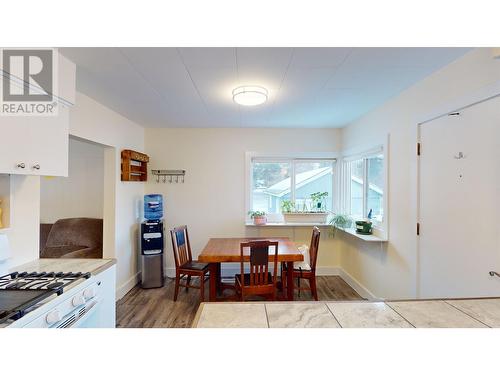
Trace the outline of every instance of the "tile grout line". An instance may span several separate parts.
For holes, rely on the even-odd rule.
[[[454,308],[460,312],[466,315],[482,324],[489,328],[493,328],[492,327],[476,318],[466,312],[451,304],[445,300],[441,300],[444,302],[448,305]]]
[[[337,322],[339,324],[340,328],[344,328],[341,324],[340,322],[335,315],[328,305],[327,303],[324,303],[327,308]]]
[[[414,325],[399,312],[394,308],[388,304],[384,301],[384,305],[388,307],[398,315],[405,321],[409,324],[414,328],[418,328]]]
[[[267,303],[264,303],[264,304],[266,319],[268,327],[269,328],[271,328],[269,323],[269,319],[267,309]]]

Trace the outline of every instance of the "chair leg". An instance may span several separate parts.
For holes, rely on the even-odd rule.
[[[186,288],[185,286],[185,291],[188,292],[188,290],[191,280],[191,276],[188,275],[187,277]]]
[[[311,292],[313,296],[313,297],[317,302],[318,300],[318,298],[316,284],[316,279],[314,275],[313,277],[309,279],[310,289],[311,287]]]
[[[300,281],[300,277],[297,278],[297,282],[298,288],[297,288],[298,290],[298,294],[299,298],[301,296]]]
[[[286,280],[287,282],[286,272],[283,271],[283,267],[282,269],[281,276],[282,289],[284,296],[286,293],[287,285]]]
[[[178,291],[179,289],[180,277],[179,273],[176,273],[175,283],[174,294],[174,302],[177,301]]]
[[[204,291],[205,280],[205,276],[203,273],[202,276],[200,278],[200,298],[202,303],[204,300],[204,296],[205,292]]]

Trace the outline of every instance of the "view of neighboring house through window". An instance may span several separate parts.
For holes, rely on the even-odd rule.
[[[281,203],[286,200],[294,202],[297,210],[311,211],[316,209],[312,206],[311,194],[319,192],[327,192],[328,196],[322,202],[322,210],[333,211],[333,177],[334,159],[278,159],[274,160],[262,158],[254,158],[251,164],[252,183],[251,190],[251,210],[258,211],[265,211],[271,219],[277,219],[281,211]]]
[[[282,199],[286,199],[286,192],[291,190],[291,163],[287,161],[282,162],[276,161],[253,161],[252,166],[252,210],[257,211],[263,211],[269,214],[280,212],[280,207]]]
[[[378,153],[347,162],[346,177],[349,178],[348,184],[349,188],[349,196],[345,198],[349,208],[348,213],[356,219],[362,218],[366,218],[372,209],[372,220],[375,222],[383,222],[384,212],[384,157],[382,153]]]
[[[311,194],[319,192],[326,192],[329,194],[322,203],[322,207],[324,204],[324,210],[331,211],[333,207],[332,203],[333,189],[333,161],[308,160],[310,161],[296,161],[294,170],[295,172],[295,204],[296,208],[302,211],[313,211],[317,208],[311,206]]]

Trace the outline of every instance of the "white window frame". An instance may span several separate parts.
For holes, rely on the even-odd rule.
[[[300,162],[312,162],[318,160],[329,160],[333,162],[333,167],[332,190],[333,194],[332,201],[332,213],[338,207],[339,197],[339,193],[337,188],[339,180],[338,166],[339,164],[339,153],[310,153],[288,154],[268,154],[262,153],[246,152],[246,160],[245,203],[245,222],[250,222],[247,212],[253,208],[253,196],[252,192],[253,180],[253,170],[252,165],[254,161],[271,162],[288,162],[291,166],[290,175],[291,173],[291,200],[295,202],[295,163]],[[282,223],[284,220],[282,214],[267,213],[268,222],[273,223]]]
[[[350,162],[359,160],[363,160],[363,214],[366,218],[367,212],[367,192],[368,186],[367,181],[368,163],[368,159],[374,156],[382,154],[384,158],[383,169],[383,179],[384,183],[383,200],[383,207],[384,213],[382,221],[373,220],[374,234],[384,238],[388,238],[388,223],[389,219],[388,200],[389,185],[388,176],[388,167],[389,163],[388,152],[388,137],[387,141],[382,144],[359,151],[359,150],[348,152],[342,157],[342,162],[340,168],[340,205],[342,213],[350,214],[351,196],[350,192],[351,184]]]

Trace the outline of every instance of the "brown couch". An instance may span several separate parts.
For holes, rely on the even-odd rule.
[[[62,219],[53,224],[40,224],[40,258],[102,258],[103,236],[103,219],[81,218],[71,218],[69,219]]]

